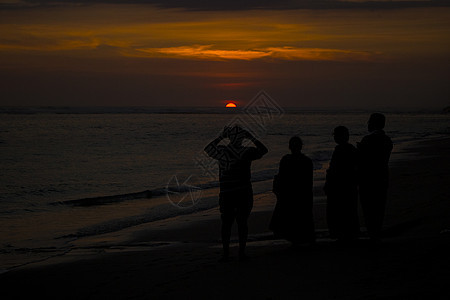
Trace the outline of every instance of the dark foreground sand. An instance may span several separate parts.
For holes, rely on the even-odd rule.
[[[218,215],[212,218],[206,213],[185,217],[185,225],[175,228],[162,224],[156,229],[147,225],[128,233],[131,238],[121,247],[108,247],[104,245],[84,252],[82,246],[67,255],[16,269],[0,275],[0,299],[23,299],[43,297],[42,299],[150,299],[171,298],[194,299],[202,298],[293,299],[450,299],[450,195],[449,191],[450,139],[425,141],[408,150],[410,159],[398,162],[391,165],[391,188],[386,220],[384,243],[374,249],[363,239],[357,246],[340,246],[325,238],[320,238],[316,246],[310,249],[294,250],[284,241],[270,240],[267,227],[271,211],[256,211],[251,217],[249,252],[251,261],[241,262],[235,259],[227,263],[218,263],[221,250],[218,240],[219,220]],[[323,214],[324,206],[319,204],[316,208],[317,229],[324,229]],[[163,246],[155,246],[150,242],[163,241]],[[319,236],[324,236],[324,232],[319,230]]]

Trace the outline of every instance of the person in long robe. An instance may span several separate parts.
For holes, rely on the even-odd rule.
[[[357,150],[353,145],[349,143],[349,130],[344,126],[339,126],[334,129],[333,136],[337,145],[334,150],[332,156],[326,176],[326,180],[324,190],[327,196],[327,201],[326,216],[330,237],[342,242],[354,241],[358,236],[360,231],[358,213],[358,198],[357,175]]]
[[[270,224],[269,228],[273,231],[275,238],[285,239],[291,242],[295,245],[306,243],[310,244],[315,241],[315,237],[313,211],[313,164],[310,158],[302,153],[303,141],[297,136],[293,136],[289,142],[289,148],[291,153],[282,157],[279,166],[279,171],[275,178],[274,185],[274,192],[277,197],[277,201]]]
[[[377,242],[381,241],[381,235],[386,206],[389,181],[389,167],[388,165],[391,152],[393,148],[393,143],[383,130],[385,126],[385,116],[380,113],[372,113],[368,122],[368,128],[369,134],[365,136],[357,146],[359,159],[358,164],[358,172],[360,201],[368,234],[372,241]]]

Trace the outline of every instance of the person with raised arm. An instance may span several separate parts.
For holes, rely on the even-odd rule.
[[[248,233],[248,219],[253,206],[253,193],[251,181],[251,162],[264,156],[269,151],[262,143],[246,130],[237,125],[233,127],[225,127],[220,136],[215,139],[205,147],[204,151],[212,158],[217,160],[219,164],[219,184],[220,188],[219,201],[222,225],[221,226],[221,233],[223,249],[223,256],[221,261],[227,261],[229,257],[229,246],[232,226],[235,220],[238,226],[239,242],[239,259],[244,260],[248,258],[245,251]],[[243,140],[250,140],[254,146],[243,146]],[[223,139],[229,139],[228,145],[219,145]]]

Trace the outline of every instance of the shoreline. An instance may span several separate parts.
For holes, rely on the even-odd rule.
[[[203,190],[201,200],[192,207],[180,208],[169,201],[165,195],[157,196],[150,199],[140,197],[148,195],[149,191],[75,199],[52,202],[45,204],[33,206],[29,212],[25,211],[26,215],[22,218],[21,214],[4,215],[7,217],[1,223],[3,227],[2,235],[4,239],[0,255],[2,261],[0,269],[10,269],[22,265],[32,263],[36,260],[43,260],[47,256],[59,255],[62,251],[70,250],[72,240],[83,238],[87,236],[96,236],[109,232],[113,233],[137,225],[154,222],[163,219],[170,219],[179,214],[190,214],[200,211],[208,210],[217,206],[218,187],[210,187]],[[318,161],[317,169],[314,173],[314,186],[315,202],[326,202],[322,187],[325,177],[324,170],[327,166],[328,161]],[[255,195],[262,193],[270,193],[272,182],[270,176],[261,181],[260,170],[257,178],[253,183]],[[410,143],[402,141],[400,145],[407,145]],[[408,154],[402,153],[396,156],[408,156]],[[6,228],[14,228],[7,232]],[[18,256],[24,257],[22,261]]]
[[[438,297],[442,292],[449,294],[445,288],[450,278],[450,259],[446,257],[450,246],[450,200],[448,184],[450,137],[436,140],[421,141],[404,149],[409,153],[405,158],[391,162],[391,185],[386,215],[384,243],[377,249],[371,249],[362,244],[354,248],[341,248],[325,237],[320,237],[317,246],[313,249],[294,252],[288,242],[272,239],[267,229],[275,199],[271,192],[255,195],[255,202],[259,201],[249,220],[249,238],[248,249],[252,259],[246,264],[238,263],[236,244],[232,244],[231,250],[234,260],[227,264],[216,263],[221,254],[220,235],[220,219],[217,207],[189,215],[178,216],[176,222],[170,219],[133,227],[120,231],[75,241],[75,249],[66,254],[11,270],[0,275],[1,286],[7,295],[25,296],[25,291],[13,286],[24,281],[38,295],[54,298],[62,294],[72,299],[107,298],[117,299],[132,298],[226,298],[238,292],[237,298],[285,298],[300,297],[326,299],[393,298],[408,296]],[[316,231],[321,232],[326,229],[324,214],[325,204],[320,202],[315,204]],[[234,225],[233,234],[235,241],[236,229]],[[67,290],[71,290],[73,294],[67,296]]]

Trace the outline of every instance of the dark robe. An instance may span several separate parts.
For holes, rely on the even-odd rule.
[[[269,228],[273,231],[276,238],[283,238],[294,243],[311,242],[315,241],[313,211],[313,163],[309,158],[301,154],[289,154],[284,156],[280,162],[279,172],[274,183],[274,191],[277,197],[277,202],[273,214]]]
[[[355,147],[348,143],[335,146],[326,177],[326,181],[324,189],[327,196],[327,220],[330,236],[342,240],[347,240],[356,238],[359,233],[358,206],[357,173],[357,151]]]
[[[389,180],[389,173],[388,164],[393,145],[391,139],[381,130],[377,130],[364,137],[358,145],[358,153],[359,159],[358,174],[360,201],[363,212],[366,225],[369,236],[376,239],[380,238],[385,211],[387,196],[387,192]]]

